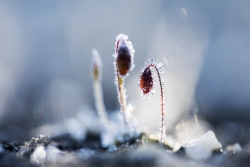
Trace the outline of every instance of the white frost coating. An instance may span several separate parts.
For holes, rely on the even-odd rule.
[[[92,54],[93,55],[92,60],[94,68],[97,68],[98,73],[98,77],[95,79],[93,79],[93,87],[95,102],[95,106],[99,116],[102,124],[104,125],[107,130],[110,130],[110,125],[107,113],[104,105],[103,96],[102,88],[101,83],[102,64],[101,59],[97,50],[93,49]],[[92,68],[93,70],[93,67]]]
[[[122,123],[123,121],[123,116],[121,112],[118,112],[111,115],[111,120],[112,132],[110,131],[104,131],[101,136],[102,140],[101,141],[101,145],[108,148],[108,151],[114,151],[118,149],[114,144],[116,140],[122,143],[126,141],[129,138],[136,138],[140,135],[141,131],[138,127],[136,122],[137,121],[132,118],[128,120],[128,127],[124,126],[126,125]],[[125,131],[128,136],[124,136],[125,133]]]
[[[208,131],[207,133],[203,135],[198,139],[191,141],[184,146],[185,148],[186,154],[191,158],[195,160],[207,159],[208,158],[211,156],[213,150],[217,149],[221,149],[222,145],[219,142],[215,136],[215,135],[212,131]]]
[[[92,64],[94,65],[95,64],[98,69],[98,79],[101,80],[102,68],[103,64],[102,66],[102,62],[99,54],[97,50],[95,49],[93,49],[92,52]]]
[[[31,156],[31,162],[39,164],[43,163],[43,162],[46,157],[46,152],[43,146],[38,146],[34,151]]]
[[[120,33],[122,34],[117,35],[115,45],[115,49],[114,58],[116,59],[118,51],[120,48],[124,47],[128,48],[131,58],[131,64],[130,71],[132,71],[134,67],[134,55],[135,51],[133,47],[132,42],[128,40],[128,36],[124,34]],[[115,72],[116,70],[116,64],[115,66]],[[126,77],[128,75],[127,73]]]
[[[86,131],[82,125],[80,121],[79,121],[75,119],[71,118],[67,120],[66,119],[66,124],[65,124],[68,131],[70,135],[74,138],[78,140],[80,140],[84,139],[86,135]]]
[[[62,162],[63,160],[64,159],[65,160],[63,157],[62,151],[61,151],[58,149],[54,147],[50,146],[47,148],[47,160],[50,161],[56,161],[60,159]]]
[[[134,53],[135,51],[133,47],[132,42],[128,40],[128,36],[124,34],[119,34],[116,38],[116,46],[118,41],[119,41],[119,45],[117,47],[118,50],[120,47],[128,47],[130,54],[131,54],[131,58],[135,57],[134,56]]]
[[[78,140],[84,140],[86,136],[87,131],[94,131],[98,133],[102,132],[103,131],[103,127],[98,120],[97,115],[91,110],[87,108],[83,108],[77,112],[75,116],[76,117],[71,117],[66,119],[62,122],[53,124],[49,125],[51,124],[44,125],[32,131],[32,135],[41,134],[48,134],[50,137],[59,136],[66,133],[70,134],[71,136],[72,137]],[[93,120],[97,120],[98,121],[93,121]]]

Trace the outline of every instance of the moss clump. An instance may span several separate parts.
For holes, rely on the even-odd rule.
[[[136,147],[137,146],[138,146],[142,144],[142,141],[143,137],[147,134],[143,132],[139,133],[138,135],[130,137],[125,136],[127,134],[124,134],[124,139],[125,138],[127,138],[123,141],[119,141],[119,140],[114,141],[114,145],[118,148],[125,146],[132,146],[132,145]]]
[[[143,145],[158,147],[162,148],[166,150],[172,151],[174,150],[173,146],[172,146],[166,141],[165,140],[162,144],[161,142],[158,138],[152,135],[145,133],[146,132],[141,132],[138,136],[134,136],[129,138],[128,139],[123,141],[124,142],[117,140],[114,143],[114,145],[118,148],[131,146],[135,146],[135,147]]]
[[[173,148],[166,140],[162,142],[156,137],[152,135],[146,134],[145,134],[142,139],[142,143],[146,145],[148,145],[164,148],[165,150],[169,150],[173,151]]]

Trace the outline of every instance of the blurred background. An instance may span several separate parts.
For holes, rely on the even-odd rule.
[[[113,56],[116,36],[120,33],[127,34],[135,49],[135,68],[126,79],[125,84],[128,97],[127,101],[134,109],[132,113],[142,127],[149,130],[157,131],[159,125],[160,109],[160,98],[158,82],[156,86],[156,93],[150,100],[146,101],[141,98],[138,86],[138,78],[146,58],[157,58],[164,63],[165,71],[166,121],[166,128],[171,131],[182,120],[188,115],[195,113],[218,132],[224,132],[220,139],[228,143],[249,141],[246,133],[250,117],[250,65],[250,18],[249,1],[217,0],[204,1],[166,0],[142,1],[114,1],[105,2],[94,0],[90,1],[42,0],[44,1],[16,0],[0,0],[0,140],[29,140],[31,136],[31,130],[47,124],[59,123],[69,118],[74,118],[80,111],[83,116],[86,110],[96,113],[95,108],[90,73],[92,48],[96,48],[99,52],[103,62],[103,78],[102,82],[105,107],[109,113],[119,112],[116,88],[114,84]]]

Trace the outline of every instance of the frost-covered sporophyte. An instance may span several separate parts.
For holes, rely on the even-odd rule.
[[[128,141],[130,137],[134,137],[129,135],[130,127],[128,124],[128,118],[126,114],[128,109],[126,102],[126,91],[124,87],[125,78],[129,75],[129,71],[133,70],[134,64],[134,53],[135,51],[132,44],[128,39],[128,36],[124,34],[120,34],[116,37],[114,59],[115,83],[117,87],[118,96],[118,100],[120,105],[120,112],[122,113],[124,125],[124,132],[122,132],[124,135],[124,141]],[[157,59],[146,59],[145,66],[142,70],[140,75],[139,86],[141,90],[141,94],[143,98],[149,99],[151,95],[152,95],[154,91],[155,83],[151,69],[155,68],[158,76],[160,85],[161,103],[161,110],[160,133],[159,141],[162,145],[164,140],[165,134],[165,128],[164,123],[165,115],[164,96],[163,92],[164,86],[164,71],[163,64],[159,63]],[[100,85],[101,75],[101,66],[102,68],[101,60],[97,51],[93,49],[93,56],[92,73],[94,94],[96,103],[96,107],[102,123],[108,128],[109,126],[109,122],[108,118],[103,102],[101,84]]]
[[[147,59],[145,63],[145,67],[142,69],[139,80],[139,89],[140,87],[142,97],[146,99],[149,99],[152,94],[153,96],[155,84],[152,73],[151,68],[155,68],[158,76],[160,85],[161,103],[161,114],[160,133],[160,141],[162,144],[165,136],[165,100],[163,91],[164,87],[164,72],[163,63],[157,61],[159,60],[155,59]]]
[[[101,76],[102,66],[101,59],[97,50],[93,49],[92,54],[92,66],[91,71],[93,86],[94,95],[95,101],[95,105],[99,116],[102,124],[104,125],[106,129],[110,129],[110,125],[107,113],[106,112],[103,100],[102,90],[101,83]]]
[[[132,70],[134,66],[134,53],[135,51],[132,44],[128,39],[128,36],[124,34],[119,34],[116,38],[115,47],[114,60],[115,80],[115,84],[117,85],[118,99],[118,100],[120,104],[120,111],[122,112],[124,119],[124,123],[127,128],[128,128],[126,114],[127,107],[126,104],[126,98],[124,84],[125,77],[128,76],[128,72]]]

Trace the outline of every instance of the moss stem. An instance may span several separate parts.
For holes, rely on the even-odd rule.
[[[98,114],[101,120],[101,122],[105,127],[106,129],[110,129],[110,123],[104,106],[102,94],[102,88],[99,80],[95,79],[93,82],[93,88],[94,92],[95,104]]]
[[[120,111],[121,111],[123,115],[124,123],[125,127],[128,128],[128,125],[126,117],[126,100],[124,86],[124,80],[123,78],[119,76],[118,71],[118,69],[116,73],[117,75],[117,83],[118,91],[118,95],[120,106]]]
[[[161,115],[160,130],[160,142],[162,143],[164,142],[165,130],[165,99],[163,91],[163,84],[162,80],[161,75],[158,68],[153,64],[152,64],[148,66],[150,67],[148,68],[153,67],[156,69],[156,70],[158,77],[160,85],[160,89],[161,105]]]

